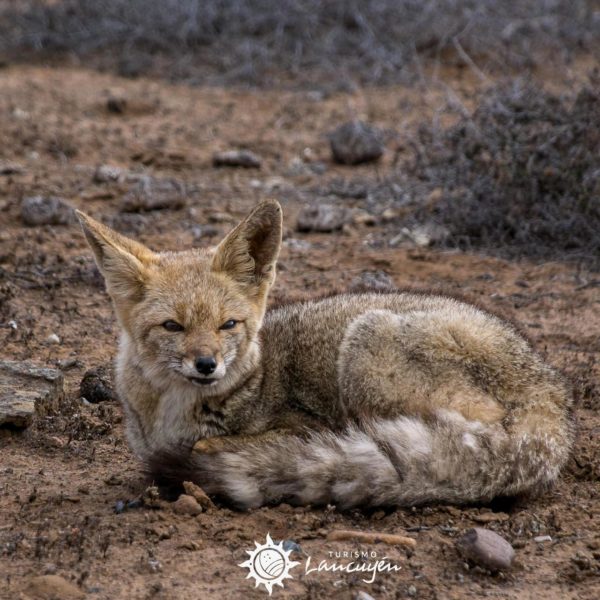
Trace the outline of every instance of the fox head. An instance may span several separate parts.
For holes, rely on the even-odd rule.
[[[119,234],[81,212],[77,213],[100,270],[105,278],[107,290],[113,301],[118,320],[122,328],[122,342],[148,379],[160,389],[176,383],[195,386],[207,396],[216,396],[224,393],[238,382],[250,363],[254,364],[258,356],[257,336],[265,311],[268,292],[275,279],[275,267],[281,244],[282,226],[281,206],[273,200],[260,203],[215,249],[197,249],[181,252],[154,252],[143,245]]]

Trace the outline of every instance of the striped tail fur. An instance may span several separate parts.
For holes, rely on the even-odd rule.
[[[155,456],[149,467],[159,481],[190,480],[200,485],[208,494],[215,495],[242,509],[283,502],[298,505],[335,505],[340,509],[383,506],[409,506],[438,502],[461,504],[490,501],[497,496],[511,496],[540,492],[554,482],[568,457],[573,438],[573,426],[566,414],[554,414],[552,427],[546,418],[543,425],[513,427],[514,433],[508,433],[501,424],[491,425],[466,420],[456,412],[442,411],[428,420],[405,416],[390,420],[373,420],[360,428],[350,427],[344,433],[320,432],[305,436],[284,436],[270,441],[245,444],[236,452],[226,451],[210,455],[191,453],[185,458],[173,452]]]

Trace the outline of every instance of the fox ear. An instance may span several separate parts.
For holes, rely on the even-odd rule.
[[[212,271],[225,273],[241,284],[259,288],[259,291],[266,292],[275,279],[275,267],[281,244],[282,234],[282,210],[278,202],[272,200],[261,203],[220,243],[216,250],[212,263]]]
[[[148,267],[153,261],[154,253],[143,245],[127,238],[79,211],[76,212],[87,240],[94,253],[96,262],[106,281],[108,291],[115,301],[122,300],[137,300],[141,296],[148,271]]]

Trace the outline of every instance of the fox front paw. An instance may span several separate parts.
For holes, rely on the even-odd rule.
[[[205,454],[215,454],[227,450],[227,443],[225,437],[216,436],[214,437],[206,438],[198,441],[193,447],[193,452]]]

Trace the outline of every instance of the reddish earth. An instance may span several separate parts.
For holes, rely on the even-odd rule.
[[[58,574],[92,598],[236,599],[266,597],[237,565],[248,557],[245,552],[270,533],[274,540],[294,540],[306,554],[292,556],[301,563],[274,597],[354,599],[360,589],[375,598],[571,598],[600,598],[600,421],[599,411],[600,295],[597,274],[559,262],[534,264],[431,249],[383,245],[398,224],[352,225],[332,234],[301,234],[294,231],[295,216],[314,188],[327,186],[334,178],[378,178],[393,169],[394,145],[415,123],[432,118],[447,97],[447,87],[374,89],[323,97],[303,92],[196,89],[143,80],[133,82],[77,70],[16,67],[0,71],[0,160],[21,163],[23,172],[0,177],[0,357],[63,367],[67,393],[59,413],[36,419],[26,431],[0,430],[0,598],[49,597],[29,585],[38,574]],[[283,203],[287,233],[273,300],[301,298],[346,289],[365,271],[385,271],[398,286],[440,288],[464,294],[518,322],[539,350],[574,381],[580,434],[571,460],[557,486],[543,497],[505,506],[459,508],[444,506],[363,513],[281,506],[240,513],[217,507],[194,517],[175,514],[168,503],[114,512],[117,502],[140,498],[148,484],[124,441],[121,407],[116,403],[82,404],[78,387],[86,369],[110,364],[115,354],[117,330],[108,297],[77,225],[26,227],[20,217],[20,199],[37,194],[58,196],[158,250],[213,243],[260,198],[274,196]],[[175,178],[187,185],[184,207],[143,213],[123,213],[121,204],[130,182],[93,183],[92,176],[98,164],[112,164],[130,172]],[[331,165],[325,134],[341,121],[357,115],[393,132],[387,153],[379,165],[344,168]],[[455,550],[454,539],[476,524],[500,532],[517,549],[516,565],[509,571],[495,575],[465,564]],[[373,583],[364,583],[358,574],[304,573],[307,555],[314,565],[334,552],[371,550],[402,567],[397,573],[379,573]],[[325,541],[331,529],[353,529],[409,535],[417,540],[414,550],[383,545]],[[234,147],[248,148],[264,158],[261,170],[214,169],[210,163],[213,152]],[[478,84],[471,76],[452,73],[451,85],[457,98],[467,107],[473,104]],[[194,227],[211,223],[213,237],[194,237]],[[336,198],[348,206],[365,207],[365,199]],[[48,335],[57,334],[61,343],[49,343]]]

